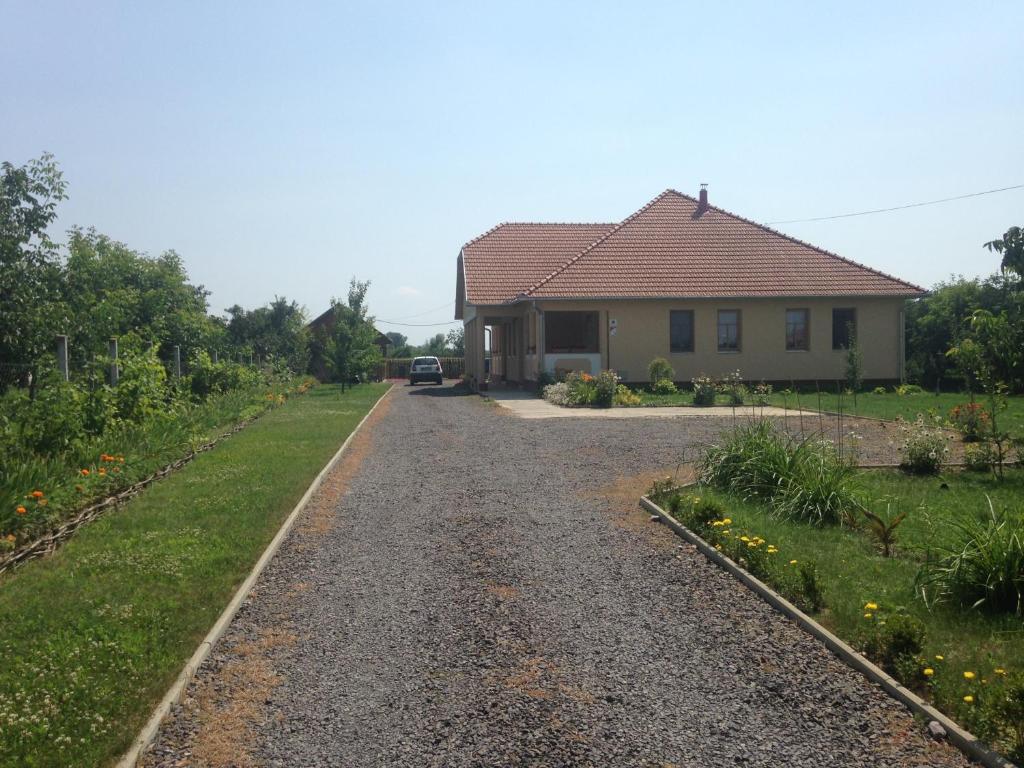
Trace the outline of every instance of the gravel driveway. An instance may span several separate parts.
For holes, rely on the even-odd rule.
[[[929,740],[906,710],[836,660],[831,654],[636,508],[636,497],[656,471],[674,467],[687,447],[713,438],[730,419],[529,421],[449,387],[395,387],[350,461],[322,491],[304,526],[290,537],[163,731],[148,765],[391,766],[966,766],[959,752]]]

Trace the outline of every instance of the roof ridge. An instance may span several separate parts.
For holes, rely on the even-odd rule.
[[[868,271],[918,291],[925,292],[923,288],[914,284],[877,269],[848,258],[773,228],[767,225],[742,216],[714,205],[709,205],[709,207],[723,214],[755,226],[770,233],[784,238],[799,245],[806,247],[849,264]]]
[[[536,290],[559,274],[563,272],[599,244],[618,231],[663,198],[670,194],[682,195],[672,188],[668,188],[632,214],[624,219],[595,241],[583,249],[551,273],[511,300],[513,301],[524,296],[529,296]]]
[[[500,222],[487,231],[468,241],[463,245],[461,250],[465,250],[469,246],[479,241],[500,229],[510,222]]]

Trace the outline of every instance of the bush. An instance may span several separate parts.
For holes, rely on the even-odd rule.
[[[917,419],[910,423],[900,419],[899,426],[903,434],[901,468],[910,473],[919,475],[938,474],[949,452],[947,435],[939,425],[931,426],[925,422],[923,416],[918,415]]]
[[[829,442],[809,439],[797,443],[767,419],[737,428],[726,435],[725,443],[706,450],[697,467],[701,482],[736,493],[746,499],[758,499],[768,502],[774,512],[782,516],[817,523],[851,523],[863,508],[854,478],[855,469],[852,463],[843,460]]]
[[[572,371],[565,377],[565,383],[568,388],[568,393],[569,405],[593,405],[597,394],[595,379],[588,373],[576,371]]]
[[[901,397],[922,394],[924,390],[919,385],[913,384],[900,384],[895,389],[896,394]]]
[[[12,408],[11,419],[17,430],[17,453],[27,452],[43,456],[55,456],[71,450],[85,435],[85,394],[74,384],[64,381],[57,371],[51,369],[42,375],[36,389],[35,399],[30,399],[25,391],[18,391],[5,398],[5,407]]]
[[[661,357],[656,357],[650,363],[648,369],[648,378],[652,387],[662,381],[675,382],[675,371],[667,360]]]
[[[546,387],[552,384],[556,381],[553,375],[546,371],[542,371],[538,374],[536,383],[538,393],[544,394],[543,393]]]
[[[168,398],[167,373],[163,365],[158,358],[155,347],[143,352],[125,354],[119,361],[120,374],[118,384],[114,390],[117,414],[119,419],[138,423],[146,420],[155,414],[165,412]]]
[[[543,398],[552,403],[563,407],[572,405],[571,396],[568,383],[564,382],[546,385],[542,392]]]
[[[918,586],[928,602],[950,602],[974,608],[982,607],[992,612],[1010,612],[1021,614],[1024,606],[1024,522],[1018,514],[997,513],[988,499],[988,514],[982,519],[966,516],[951,521],[952,535],[947,543],[930,552],[918,575]]]
[[[762,380],[759,384],[755,385],[752,391],[752,401],[755,406],[765,406],[769,405],[773,389],[772,385],[766,383]]]
[[[981,403],[967,402],[953,407],[949,413],[949,421],[961,434],[965,442],[977,441],[991,429],[991,418]]]
[[[667,379],[662,379],[654,382],[649,386],[652,393],[660,395],[669,395],[677,393],[677,388],[673,382]]]
[[[994,467],[998,460],[998,452],[992,445],[986,442],[980,443],[970,443],[965,446],[964,452],[964,456],[966,468],[970,471],[984,472],[989,471]]]
[[[620,406],[639,406],[642,402],[642,398],[626,386],[622,384],[617,384],[614,404]]]
[[[870,617],[871,628],[864,642],[865,653],[891,674],[905,679],[908,667],[915,669],[920,668],[917,659],[922,651],[925,638],[925,628],[923,623],[917,618],[905,613],[897,613],[881,617],[877,611]]]
[[[700,406],[709,406],[714,405],[717,392],[717,383],[710,377],[703,374],[691,380],[694,393],[694,404]]]
[[[618,377],[614,371],[610,370],[606,370],[599,373],[594,380],[594,404],[605,409],[613,406],[618,384]]]
[[[730,405],[738,406],[744,403],[747,393],[747,389],[743,382],[740,371],[737,370],[726,375],[721,381],[718,388],[727,398]]]
[[[881,386],[877,386],[872,390],[872,394],[879,395],[886,395],[886,389]]]

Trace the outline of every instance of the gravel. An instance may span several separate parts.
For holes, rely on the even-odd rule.
[[[347,486],[320,500],[334,510],[333,525],[296,532],[289,538],[161,734],[147,765],[184,766],[232,694],[222,675],[237,645],[273,630],[287,630],[295,639],[266,651],[277,676],[245,728],[246,755],[234,762],[273,766],[605,766],[948,766],[968,764],[958,751],[934,739],[906,710],[635,507],[639,474],[675,467],[687,448],[708,441],[732,423],[728,418],[524,421],[481,399],[448,387],[397,387],[384,416],[370,426],[368,454]]]

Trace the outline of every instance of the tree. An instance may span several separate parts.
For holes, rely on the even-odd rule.
[[[264,359],[281,361],[292,371],[297,373],[306,370],[310,359],[310,334],[307,328],[305,312],[295,301],[289,302],[285,297],[276,297],[270,304],[250,311],[236,305],[228,308],[227,334],[229,342],[235,349]]]
[[[385,334],[391,342],[391,347],[389,356],[392,358],[405,358],[413,356],[413,348],[409,345],[407,336],[398,332],[392,331]]]
[[[6,161],[0,167],[0,303],[0,359],[13,366],[0,368],[0,389],[16,381],[34,381],[41,359],[54,348],[54,335],[61,330],[67,317],[59,297],[60,271],[56,245],[48,238],[47,229],[55,219],[57,203],[66,197],[66,183],[52,155],[44,154],[19,168]]]
[[[426,341],[420,348],[419,354],[439,357],[446,356],[447,348],[447,342],[445,334],[438,333]]]
[[[369,378],[381,358],[380,351],[376,344],[377,333],[365,303],[366,294],[370,285],[368,281],[360,282],[352,278],[346,303],[332,298],[334,321],[326,341],[326,350],[328,363],[335,378],[345,384]]]
[[[463,357],[465,353],[464,342],[464,327],[460,326],[451,330],[446,337],[446,346],[451,356],[459,357]]]
[[[1003,273],[1012,272],[1016,274],[1019,279],[1024,279],[1024,232],[1019,226],[1011,226],[1003,235],[1001,239],[993,240],[985,243],[984,247],[993,252],[1001,254],[1002,258],[1000,267]]]

